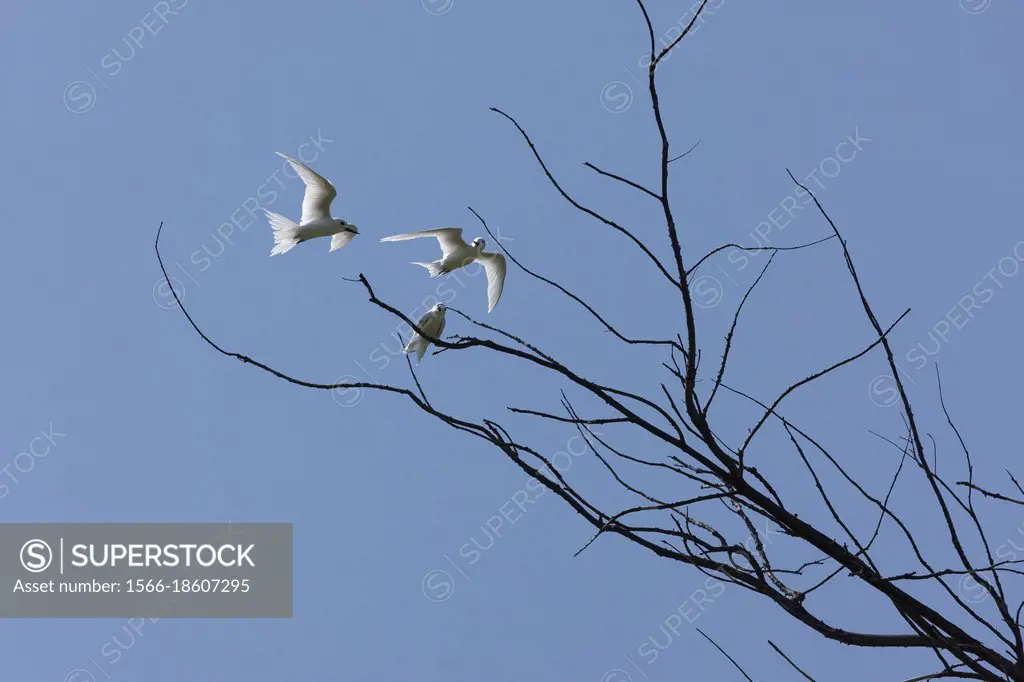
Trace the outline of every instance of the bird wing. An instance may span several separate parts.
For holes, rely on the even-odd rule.
[[[357,234],[346,230],[341,232],[340,232],[333,235],[331,240],[330,251],[333,251],[342,248],[352,241]]]
[[[468,248],[468,244],[466,244],[462,237],[462,228],[448,227],[395,235],[383,238],[381,242],[401,241],[425,237],[436,237],[442,250],[443,257],[446,257],[453,252]]]
[[[330,206],[337,194],[336,188],[327,180],[302,163],[280,152],[275,152],[289,162],[305,185],[305,191],[302,206],[301,224],[305,224],[321,218],[330,218]]]
[[[506,272],[506,259],[504,255],[499,253],[485,253],[480,254],[478,259],[483,265],[487,273],[488,285],[488,312],[491,312],[496,305],[502,293]]]
[[[420,329],[428,333],[429,333],[429,324],[432,319],[432,314],[430,310],[429,310],[421,316],[417,322],[416,326]],[[414,336],[418,337],[420,334],[414,330],[413,331]]]
[[[434,336],[437,339],[441,339],[446,323],[446,318],[442,310],[440,324]]]
[[[444,327],[445,321],[443,314],[440,317],[440,323],[436,332],[431,330],[431,324],[437,320],[437,316],[431,311],[427,311],[417,322],[417,326],[430,336],[434,338],[439,338]],[[405,352],[408,353],[415,351],[417,355],[417,364],[421,361],[429,346],[430,342],[427,338],[414,331],[413,335],[409,342],[405,348]]]

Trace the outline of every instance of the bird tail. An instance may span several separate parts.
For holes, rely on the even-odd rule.
[[[279,214],[266,210],[264,210],[273,232],[274,246],[271,252],[271,256],[282,254],[290,250],[299,243],[298,234],[299,225],[293,221]]]
[[[412,264],[418,265],[427,269],[431,277],[437,277],[443,274],[442,261],[435,261],[433,262],[412,262]]]
[[[429,345],[426,339],[417,334],[415,334],[410,340],[403,352],[407,354],[415,352],[418,364],[421,360]]]

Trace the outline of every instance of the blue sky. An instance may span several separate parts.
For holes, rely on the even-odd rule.
[[[286,521],[295,526],[295,617],[290,620],[161,620],[131,632],[124,620],[7,620],[0,623],[9,678],[23,680],[513,680],[733,679],[737,673],[693,629],[715,636],[758,679],[795,679],[765,641],[770,636],[812,674],[833,680],[888,679],[928,672],[924,655],[862,653],[823,641],[752,595],[706,586],[704,576],[607,537],[574,559],[591,530],[552,495],[539,496],[514,465],[473,439],[450,431],[394,397],[304,391],[214,354],[169,306],[151,246],[157,224],[165,220],[164,254],[191,312],[216,341],[303,378],[325,382],[351,375],[404,384],[410,379],[393,353],[395,323],[342,278],[364,272],[382,297],[412,314],[435,294],[478,318],[486,314],[483,277],[447,281],[444,292],[408,261],[433,257],[432,243],[379,244],[379,236],[447,224],[483,234],[466,206],[479,210],[519,258],[570,285],[637,336],[676,332],[664,286],[620,236],[573,210],[548,184],[515,130],[487,107],[500,106],[525,126],[564,185],[586,204],[627,221],[664,256],[668,249],[654,202],[582,167],[585,161],[654,185],[658,145],[641,78],[647,33],[633,1],[477,3],[455,0],[394,3],[203,3],[196,0],[114,0],[98,4],[13,4],[1,29],[6,105],[0,114],[8,162],[0,172],[6,240],[0,263],[6,325],[0,439],[3,521]],[[794,245],[827,235],[825,222],[797,203],[785,169],[810,182],[844,232],[883,325],[912,308],[892,339],[925,423],[953,471],[960,465],[936,401],[933,366],[941,365],[948,403],[975,452],[976,476],[998,487],[1004,468],[1018,463],[1024,244],[1018,210],[1023,101],[1015,83],[1022,55],[1017,33],[1024,9],[1011,2],[762,4],[715,0],[705,23],[664,63],[659,81],[674,152],[699,147],[672,167],[671,188],[688,262],[724,242]],[[743,320],[729,377],[761,399],[871,342],[871,334],[833,244],[777,257]],[[656,353],[619,349],[585,314],[512,269],[501,302],[486,321],[517,331],[591,375],[650,392],[665,378]],[[901,423],[880,356],[874,355],[786,401],[792,418],[814,426],[877,491],[897,459],[868,429],[899,437]],[[558,409],[558,382],[477,351],[426,358],[419,374],[433,400],[462,415],[500,418],[545,453],[583,452],[572,432],[506,416],[506,404]],[[340,253],[317,241],[270,260],[271,230],[245,210],[258,204],[297,218],[302,188],[272,152],[300,152],[340,190],[333,210],[363,233]],[[734,307],[766,258],[722,254],[702,269],[700,327],[708,358],[716,358]],[[821,596],[820,608],[842,626],[896,625],[859,597],[838,591]],[[812,484],[788,452],[766,450],[763,461],[798,503],[814,509]],[[565,454],[573,480],[613,506],[626,503],[592,456]],[[718,427],[735,439],[751,426],[749,407],[722,399]],[[689,17],[689,3],[650,2],[659,38]],[[986,506],[993,539],[1020,542],[1021,516]],[[45,456],[18,457],[42,431],[55,443]],[[906,485],[903,510],[926,504],[919,487]],[[921,536],[939,544],[942,536],[922,524]],[[453,315],[447,331],[466,331]]]

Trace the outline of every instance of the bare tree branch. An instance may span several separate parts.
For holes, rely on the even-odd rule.
[[[470,419],[432,402],[409,357],[410,386],[360,382],[322,383],[298,378],[215,343],[197,324],[170,287],[175,300],[194,332],[217,353],[243,362],[295,386],[320,390],[356,388],[393,396],[491,447],[569,506],[594,532],[578,554],[602,536],[618,536],[634,546],[769,600],[784,613],[828,640],[865,648],[900,650],[939,661],[914,682],[944,678],[1024,682],[1024,651],[1020,621],[1024,599],[1010,591],[1019,561],[992,552],[985,526],[974,505],[975,492],[990,502],[1024,506],[1024,488],[1007,472],[1021,498],[985,489],[975,482],[977,461],[947,408],[940,381],[938,391],[943,413],[967,468],[966,478],[951,485],[937,467],[939,440],[921,427],[893,354],[889,335],[910,309],[883,329],[866,293],[845,239],[814,193],[787,174],[811,198],[833,234],[809,243],[786,247],[722,245],[687,266],[689,237],[678,221],[670,193],[669,165],[695,149],[673,157],[657,80],[658,65],[692,31],[708,3],[704,0],[679,35],[659,49],[653,23],[643,0],[636,0],[646,26],[649,45],[648,92],[659,148],[653,167],[660,179],[654,189],[586,162],[585,167],[658,201],[657,231],[640,231],[590,208],[563,188],[523,127],[502,109],[492,109],[514,125],[557,193],[577,210],[625,236],[670,283],[682,306],[667,314],[673,326],[669,339],[635,338],[624,333],[579,292],[524,265],[497,239],[480,213],[469,208],[504,254],[522,271],[578,304],[624,347],[643,346],[657,377],[641,374],[617,385],[603,372],[598,381],[517,330],[479,321],[451,307],[463,330],[445,339],[430,337],[398,309],[378,297],[364,274],[351,281],[363,286],[371,305],[407,325],[436,347],[434,353],[466,352],[497,358],[557,383],[565,416],[530,401],[500,410],[510,421],[544,420],[551,428],[574,428],[601,465],[596,476],[559,470],[543,450],[492,417]],[[725,383],[741,315],[778,252],[808,248],[835,239],[840,246],[845,266],[872,331],[861,350],[791,384],[769,403]],[[786,397],[841,368],[850,366],[880,345],[895,382],[905,431],[902,437],[878,436],[872,447],[852,446],[852,456],[899,456],[899,462],[883,461],[877,483],[860,479],[818,429],[798,426],[780,411]],[[701,346],[689,277],[714,255],[728,248],[773,254],[736,307],[706,401],[697,392],[698,372],[709,348]],[[855,631],[841,626],[847,615],[822,596],[824,586],[869,593],[886,608],[884,624]],[[801,462],[814,487],[812,496],[792,493],[790,481],[767,462]],[[929,501],[913,500],[912,525],[896,490],[901,477],[922,476]],[[748,426],[747,413],[719,420],[719,413],[738,396],[747,410],[760,407]],[[954,578],[974,580],[988,607],[967,599]],[[612,506],[594,486],[597,480],[626,497]],[[897,552],[876,543],[884,526],[901,548]],[[154,246],[165,282],[171,284],[160,251],[161,222]],[[766,542],[758,528],[762,524],[783,537],[780,543]],[[814,680],[769,640],[776,652],[807,680]],[[750,681],[750,676],[703,631],[699,631]],[[659,257],[666,237],[673,265]],[[950,566],[937,562],[943,556],[956,558]],[[922,433],[933,448],[930,462]],[[916,529],[929,522],[928,536]]]

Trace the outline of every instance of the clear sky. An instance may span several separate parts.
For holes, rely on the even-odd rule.
[[[769,636],[819,678],[842,682],[928,672],[923,654],[860,652],[823,641],[764,601],[732,587],[693,607],[704,576],[610,537],[573,558],[592,530],[552,495],[540,497],[502,455],[429,419],[396,397],[304,391],[213,353],[169,306],[152,248],[156,225],[165,220],[164,254],[193,315],[217,341],[303,378],[328,382],[346,375],[407,384],[409,374],[393,355],[395,322],[341,278],[365,272],[381,296],[413,315],[438,289],[412,261],[435,257],[432,242],[378,243],[384,235],[451,224],[482,235],[467,204],[499,228],[511,251],[542,272],[559,276],[638,337],[678,331],[664,286],[620,236],[573,210],[549,186],[516,131],[487,107],[501,106],[526,126],[562,182],[586,203],[628,223],[664,256],[668,247],[654,202],[582,167],[585,160],[654,185],[658,150],[649,103],[639,82],[647,32],[632,0],[482,2],[453,1],[236,3],[114,0],[101,3],[12,3],[0,28],[4,100],[0,128],[8,161],[0,170],[5,241],[0,257],[4,320],[0,434],[3,521],[282,521],[295,523],[295,604],[293,620],[160,620],[133,637],[123,620],[0,620],[5,680],[315,680],[624,680],[735,679],[738,673],[693,630],[698,626],[728,648],[758,680],[796,679],[765,642]],[[713,0],[706,22],[664,63],[660,84],[674,151],[699,148],[673,166],[672,188],[688,262],[724,242],[796,244],[826,235],[827,225],[810,210],[783,211],[793,189],[784,169],[810,181],[846,235],[883,324],[913,308],[893,337],[925,424],[953,472],[960,464],[935,399],[933,365],[940,363],[949,404],[975,451],[976,476],[998,487],[1004,468],[1019,463],[1024,231],[1019,216],[1024,105],[1019,86],[1021,4],[1004,0],[783,4]],[[777,257],[740,330],[732,381],[763,399],[870,342],[871,334],[833,244]],[[621,352],[589,317],[511,268],[502,301],[486,320],[524,334],[586,373],[654,393],[665,378],[657,353]],[[785,403],[793,418],[822,432],[876,491],[898,460],[868,429],[899,437],[901,428],[880,356],[874,355]],[[426,357],[419,374],[433,400],[458,414],[502,419],[544,453],[582,449],[570,432],[507,416],[505,404],[558,410],[558,384],[476,351]],[[301,153],[340,190],[334,213],[358,225],[363,235],[335,254],[320,240],[270,260],[271,232],[255,205],[298,217],[302,188],[273,154]],[[720,255],[702,271],[700,325],[707,359],[714,361],[734,306],[765,258]],[[815,511],[809,477],[788,451],[763,450],[764,463],[798,502]],[[837,625],[868,628],[870,601],[835,591],[815,605]],[[566,475],[611,505],[625,504],[592,456],[581,454]],[[473,316],[485,317],[484,278],[465,276],[440,292]],[[650,2],[659,37],[690,16],[687,2]],[[723,400],[718,425],[733,438],[749,429],[751,411]],[[986,506],[994,539],[1017,538],[1022,516]],[[42,430],[62,433],[46,456],[15,459]],[[909,484],[901,501],[904,512],[927,504]],[[524,514],[508,504],[521,490],[531,498]],[[467,330],[449,315],[448,332]]]

